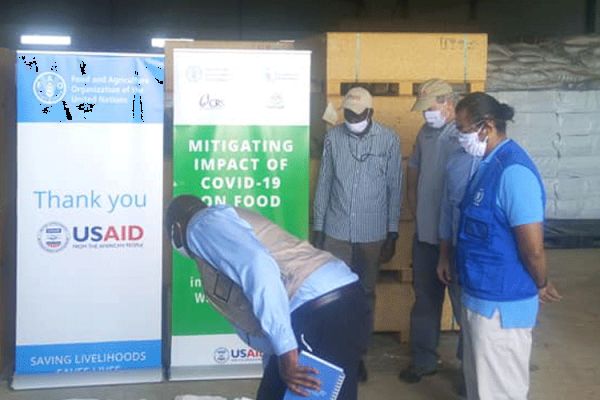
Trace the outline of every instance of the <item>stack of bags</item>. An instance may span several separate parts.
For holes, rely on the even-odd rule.
[[[489,93],[499,100],[515,107],[514,123],[509,123],[507,129],[508,135],[522,145],[532,156],[543,178],[547,195],[546,219],[600,219],[600,91],[596,90],[579,91],[571,90],[542,90],[540,91],[503,91]]]
[[[543,89],[556,88],[574,90],[586,90],[600,89],[600,35],[585,35],[559,40],[544,41],[536,44],[520,43],[504,45],[490,44],[488,48],[487,83],[487,89],[493,91]]]

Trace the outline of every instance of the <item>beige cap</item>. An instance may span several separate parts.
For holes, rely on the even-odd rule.
[[[423,83],[419,88],[417,99],[411,110],[412,111],[425,111],[437,102],[437,97],[453,93],[452,87],[445,81],[438,79],[432,79]]]
[[[342,109],[348,109],[357,114],[361,114],[365,109],[373,107],[373,103],[371,94],[364,88],[360,87],[356,87],[349,90],[345,96],[342,105]]]

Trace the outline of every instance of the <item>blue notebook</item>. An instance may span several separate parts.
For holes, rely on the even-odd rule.
[[[345,378],[345,374],[343,369],[316,356],[305,351],[301,351],[299,355],[298,361],[300,365],[309,366],[314,368],[319,371],[317,377],[321,382],[321,387],[320,391],[305,389],[309,393],[309,397],[302,397],[287,389],[283,400],[304,400],[308,399],[331,400],[337,399],[339,393]]]

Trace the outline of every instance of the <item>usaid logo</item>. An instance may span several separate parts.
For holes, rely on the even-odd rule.
[[[70,235],[67,228],[61,224],[54,221],[43,226],[38,233],[38,243],[43,250],[54,253],[63,250],[68,244],[70,239]]]
[[[478,207],[484,198],[484,190],[485,189],[481,188],[476,193],[473,200],[473,204]]]
[[[220,363],[218,364],[223,364],[228,362],[230,358],[229,350],[228,349],[223,347],[218,347],[214,352],[213,359],[214,357],[215,362]]]
[[[55,104],[61,101],[64,97],[67,89],[65,80],[61,76],[54,72],[44,72],[36,77],[33,83],[33,92],[35,96],[41,103],[49,105]]]

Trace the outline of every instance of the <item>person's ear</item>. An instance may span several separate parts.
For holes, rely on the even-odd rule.
[[[368,111],[367,115],[367,119],[372,119],[374,113],[374,109],[373,108],[369,108]]]
[[[171,225],[171,236],[173,244],[176,248],[181,248],[184,246],[183,233],[180,223],[177,222]]]

